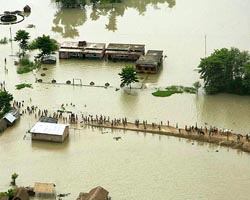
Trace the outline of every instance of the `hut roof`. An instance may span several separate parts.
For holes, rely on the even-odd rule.
[[[36,182],[34,186],[34,192],[37,193],[50,194],[54,195],[52,194],[55,194],[55,185],[52,183],[42,183]]]
[[[22,187],[19,188],[18,187],[14,194],[14,196],[12,200],[28,200],[29,198],[29,196],[26,189]]]
[[[76,199],[79,200],[106,200],[108,196],[109,192],[103,188],[99,186],[95,188],[94,188],[88,193],[80,193],[78,198]]]
[[[108,196],[109,192],[103,188],[99,186],[93,189],[89,192],[89,197],[88,195],[87,200],[105,200]]]

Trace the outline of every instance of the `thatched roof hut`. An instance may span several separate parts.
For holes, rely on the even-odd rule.
[[[18,188],[15,190],[14,196],[12,200],[29,200],[29,196],[26,189],[22,187]]]
[[[108,196],[109,192],[103,188],[99,186],[95,188],[94,188],[88,193],[80,193],[78,198],[76,199],[79,200],[107,200],[108,198]]]

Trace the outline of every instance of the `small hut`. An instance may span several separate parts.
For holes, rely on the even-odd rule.
[[[57,197],[56,196],[55,184],[51,183],[43,183],[35,182],[34,189],[35,195],[38,197],[53,198]]]
[[[26,5],[23,9],[24,12],[26,13],[30,13],[31,11],[31,10],[30,6]]]
[[[7,121],[7,126],[11,126],[20,118],[20,114],[18,110],[14,109],[11,110],[11,111],[6,114],[3,118],[4,119]]]
[[[88,193],[80,193],[78,198],[76,199],[79,200],[108,200],[109,198],[108,193],[109,195],[109,192],[103,188],[99,186],[95,188],[94,188]]]

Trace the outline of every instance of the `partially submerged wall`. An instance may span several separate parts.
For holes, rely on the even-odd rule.
[[[3,132],[7,127],[7,121],[3,119],[0,119],[0,132]]]

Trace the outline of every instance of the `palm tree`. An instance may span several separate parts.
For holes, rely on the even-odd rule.
[[[11,180],[12,178],[11,185],[15,186],[16,184],[16,180],[18,176],[17,172],[16,174],[15,172],[13,175],[12,173]]]
[[[120,86],[123,87],[126,85],[127,87],[129,84],[130,88],[131,91],[131,83],[138,82],[139,82],[139,81],[136,74],[135,67],[133,66],[124,66],[126,67],[122,68],[122,72],[118,74],[121,78],[121,82]]]

